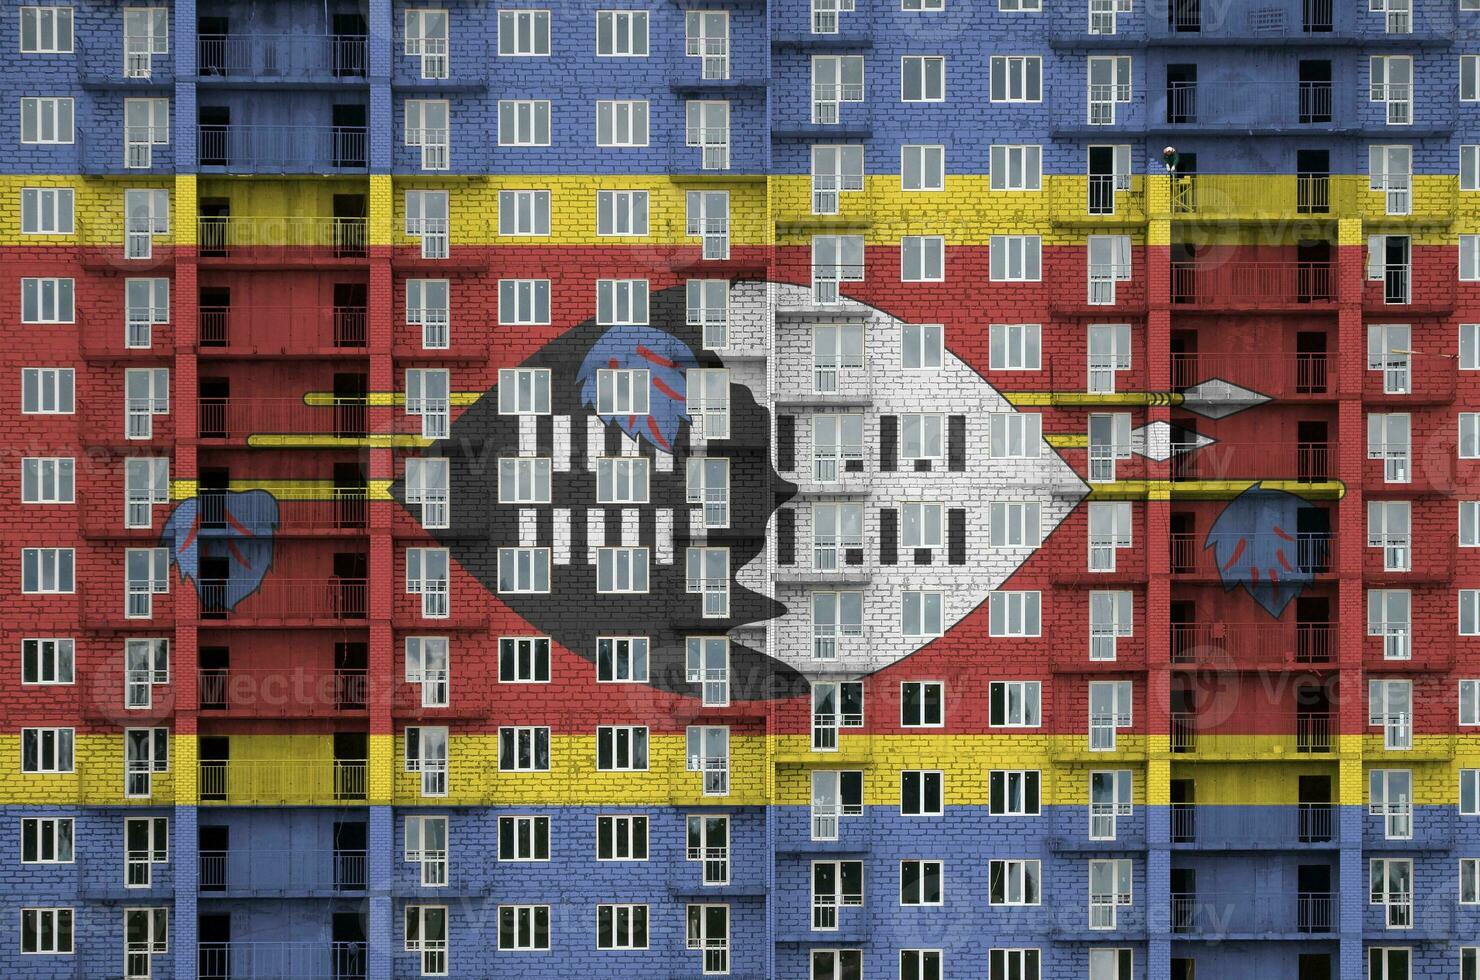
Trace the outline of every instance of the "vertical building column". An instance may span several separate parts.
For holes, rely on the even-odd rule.
[[[1337,506],[1338,575],[1337,646],[1338,685],[1337,698],[1339,840],[1340,920],[1338,977],[1364,976],[1363,921],[1367,903],[1362,845],[1363,802],[1366,793],[1362,752],[1362,734],[1365,730],[1363,671],[1366,613],[1362,572],[1365,513],[1362,488],[1366,441],[1365,415],[1361,399],[1366,350],[1361,303],[1364,274],[1362,221],[1357,218],[1342,218],[1338,224],[1336,292],[1338,306],[1336,379],[1338,402],[1338,417],[1335,471],[1346,492]]]

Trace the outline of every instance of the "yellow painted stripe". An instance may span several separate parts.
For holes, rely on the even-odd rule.
[[[372,407],[400,407],[405,405],[405,393],[401,391],[369,392],[365,397],[366,404]],[[334,406],[340,397],[331,392],[317,391],[304,394],[304,404],[319,407]],[[473,404],[486,395],[486,392],[474,391],[450,392],[449,400],[452,407],[466,407]]]
[[[1266,489],[1280,490],[1310,500],[1333,500],[1342,498],[1346,492],[1342,481],[1327,481],[1311,483],[1294,480],[1263,479],[1215,480],[1191,480],[1181,481],[1137,479],[1091,484],[1090,499],[1113,500],[1156,500],[1177,499],[1200,500],[1227,500],[1237,496],[1256,484]]]
[[[242,478],[230,480],[228,489],[232,491],[265,490],[279,500],[298,501],[333,500],[339,499],[338,489],[332,481],[327,480],[261,479]],[[187,500],[198,494],[198,481],[187,479],[176,479],[171,482],[170,493],[172,500]],[[368,480],[367,497],[370,501],[387,501],[392,499],[389,491],[392,481],[383,479]]]
[[[362,437],[344,437],[326,434],[260,434],[249,436],[246,441],[249,446],[257,448],[424,448],[434,444],[435,440],[411,434],[372,434]]]
[[[1003,398],[1016,407],[1063,407],[1068,408],[1102,406],[1146,407],[1177,406],[1184,404],[1184,394],[1175,392],[1137,392],[1093,393],[1067,392],[1002,392]]]
[[[1082,449],[1088,447],[1088,434],[1062,433],[1046,434],[1044,438],[1048,445],[1057,449]]]

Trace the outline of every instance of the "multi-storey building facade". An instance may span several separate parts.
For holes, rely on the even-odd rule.
[[[15,976],[303,980],[505,976],[1172,980],[1480,977],[1480,346],[1480,3],[1469,0],[1138,2],[747,0],[616,6],[178,0],[151,5],[7,3],[0,42],[7,461],[3,610],[0,961]]]

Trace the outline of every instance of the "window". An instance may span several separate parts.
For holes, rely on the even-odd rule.
[[[901,802],[900,811],[902,815],[927,816],[940,816],[943,812],[943,771],[906,770],[901,772]]]
[[[861,236],[829,236],[813,236],[812,250],[813,302],[822,305],[832,305],[841,302],[840,283],[864,280],[864,242]]]
[[[989,865],[989,905],[1039,905],[1041,875],[1040,860],[990,860]]]
[[[405,30],[404,53],[407,58],[420,58],[420,73],[422,79],[442,79],[448,77],[448,14],[446,10],[426,9],[406,9],[405,14]]]
[[[1040,980],[1040,950],[1035,948],[994,948],[989,951],[989,980]],[[1000,2],[1017,4],[1020,0],[1000,0]]]
[[[499,192],[499,234],[503,236],[550,236],[550,192],[546,190],[527,190],[523,191],[507,190]]]
[[[1413,85],[1413,60],[1411,56],[1371,56],[1370,61],[1370,75],[1369,98],[1371,102],[1385,104],[1386,124],[1391,125],[1408,125],[1412,123]]]
[[[447,191],[407,191],[405,197],[405,234],[409,237],[421,237],[421,257],[425,259],[446,259],[449,253],[449,196]]]
[[[597,549],[597,592],[602,594],[623,593],[645,593],[648,589],[649,550],[645,548],[629,547],[604,547]]]
[[[22,548],[22,594],[69,594],[74,592],[74,548]]]
[[[1384,460],[1384,481],[1390,483],[1408,483],[1411,479],[1411,416],[1407,413],[1393,413],[1389,414],[1369,413],[1367,417],[1367,458]]]
[[[597,816],[597,861],[646,861],[648,857],[649,824],[647,816]]]
[[[704,885],[724,885],[729,883],[729,817],[725,815],[689,814],[686,818],[687,842],[686,861],[702,862],[702,881]]]
[[[1037,145],[993,145],[990,149],[990,189],[996,191],[1041,191],[1041,147]]]
[[[686,321],[688,325],[701,327],[703,334],[703,346],[707,349],[722,349],[728,346],[728,315],[729,281],[722,279],[691,279],[686,281]]]
[[[812,327],[813,390],[821,395],[838,393],[841,380],[846,379],[851,383],[862,382],[865,363],[865,332],[862,324],[817,324]]]
[[[1103,860],[1089,860],[1089,929],[1115,929],[1118,907],[1132,905],[1132,862],[1127,859]]]
[[[125,347],[129,349],[149,349],[152,345],[152,331],[155,324],[169,323],[169,278],[152,279],[128,278],[125,282]]]
[[[443,369],[407,369],[405,375],[405,409],[407,416],[421,416],[421,436],[426,439],[444,439],[448,437],[450,422],[450,371]]]
[[[1091,483],[1099,482],[1106,483],[1115,481],[1116,461],[1131,457],[1131,417],[1129,413],[1091,413],[1088,417],[1088,437],[1089,479]]]
[[[648,728],[644,726],[598,726],[597,731],[597,771],[645,771],[648,767]]]
[[[918,549],[937,549],[943,547],[944,506],[936,503],[924,503],[906,502],[902,504],[903,524],[902,543],[904,547]]]
[[[1411,859],[1378,858],[1370,860],[1370,904],[1384,906],[1385,924],[1387,928],[1413,928],[1413,863]]]
[[[814,145],[811,152],[812,214],[839,214],[841,194],[862,192],[864,188],[864,146],[855,144],[843,145]]]
[[[645,637],[616,637],[609,636],[597,638],[597,665],[598,681],[613,683],[646,683],[648,679],[648,661],[649,639]]]
[[[550,12],[546,10],[499,10],[498,15],[498,43],[500,56],[548,56],[550,52]]]
[[[127,369],[125,373],[124,397],[125,405],[125,434],[127,439],[146,440],[153,437],[153,416],[169,414],[169,370],[165,368]]]
[[[863,951],[859,949],[812,949],[810,975],[811,980],[862,980],[863,960]]]
[[[1480,191],[1480,144],[1465,144],[1460,146],[1460,157],[1459,170],[1461,191]]]
[[[73,953],[73,910],[69,908],[21,908],[21,953],[26,954],[62,954],[69,955]]]
[[[420,792],[423,797],[437,797],[446,796],[448,792],[449,746],[448,729],[444,727],[410,726],[405,729],[405,772],[420,773],[421,779]]]
[[[900,980],[943,980],[943,951],[936,949],[901,949],[900,954]],[[1037,977],[1026,977],[1022,980],[1037,980]]]
[[[1480,680],[1468,679],[1463,679],[1459,682],[1459,725],[1464,726],[1475,726],[1480,725]]]
[[[74,459],[70,457],[23,457],[21,463],[21,479],[22,495],[21,500],[23,504],[69,504],[74,502]]]
[[[31,324],[58,324],[74,322],[74,280],[70,278],[48,278],[22,277],[21,282],[21,322]]]
[[[124,167],[130,169],[147,169],[153,165],[152,148],[157,145],[169,145],[169,100],[164,98],[124,99]]]
[[[124,649],[125,708],[130,710],[147,709],[153,705],[153,687],[170,683],[169,654],[169,640],[165,638],[131,638],[125,640]]]
[[[690,10],[685,12],[685,56],[701,59],[701,78],[705,80],[723,80],[729,78],[729,13],[722,10]]]
[[[922,591],[908,590],[901,593],[901,631],[905,637],[917,640],[940,636],[943,632],[943,593],[936,591]]]
[[[1091,324],[1088,329],[1088,372],[1087,391],[1094,393],[1115,393],[1117,372],[1129,371],[1131,367],[1131,330],[1129,324]],[[1120,277],[1119,266],[1101,268],[1101,273],[1108,273],[1108,277],[1094,278],[1094,270],[1092,266],[1091,293],[1101,292],[1100,298],[1106,298],[1105,291],[1109,288],[1108,301],[1113,302],[1114,282]],[[1124,241],[1123,237],[1115,236],[1115,242]],[[1128,277],[1129,264],[1123,266]]]
[[[69,6],[21,6],[20,11],[20,53],[25,54],[68,54],[73,52],[73,8]]]
[[[406,460],[405,469],[405,500],[407,505],[420,505],[420,521],[423,528],[432,529],[449,527],[449,460],[445,457],[413,457]]]
[[[406,951],[419,953],[421,961],[421,975],[434,976],[446,975],[448,971],[448,918],[446,906],[414,905],[408,904],[405,908],[404,929]]]
[[[1466,816],[1480,816],[1480,769],[1461,769],[1459,774],[1460,778],[1460,814]]]
[[[900,902],[902,906],[917,905],[931,905],[938,906],[943,904],[943,862],[936,860],[901,860],[900,865],[901,870],[900,889]]]
[[[1132,681],[1093,681],[1088,684],[1089,704],[1089,751],[1114,751],[1116,747],[1116,734],[1118,729],[1127,728],[1132,724]]]
[[[22,684],[44,685],[73,684],[75,679],[74,640],[69,638],[28,638],[22,640]]]
[[[839,840],[841,817],[863,815],[863,776],[861,771],[814,770],[812,776],[812,800],[811,805],[812,827],[812,840]]]
[[[125,65],[124,76],[130,78],[149,78],[152,73],[152,58],[154,54],[168,55],[169,31],[168,9],[164,7],[135,7],[125,8],[123,16]]]
[[[1041,770],[991,770],[989,774],[989,814],[996,816],[1038,816],[1041,811]]]
[[[851,102],[858,103],[864,101],[864,58],[858,55],[837,56],[833,55],[818,55],[812,57],[812,86],[813,98],[811,123],[823,125],[835,125],[841,122],[840,113],[841,104]]]
[[[813,592],[812,597],[812,611],[814,642],[814,660],[833,660],[838,658],[840,640],[844,643],[852,642],[850,638],[863,637],[863,593],[859,591],[842,592]]]
[[[152,977],[152,959],[154,954],[164,954],[168,952],[168,908],[124,908],[125,958],[125,975],[129,980]]]
[[[596,102],[596,146],[601,147],[644,147],[648,145],[648,101],[612,101],[604,100]]]
[[[1384,193],[1386,213],[1390,215],[1407,215],[1411,213],[1413,172],[1412,165],[1412,147],[1408,145],[1371,145],[1369,149],[1369,190]]]
[[[700,594],[702,598],[702,618],[723,618],[729,616],[729,600],[730,578],[729,549],[722,547],[688,547],[686,551],[686,591],[690,594]]]
[[[992,56],[990,60],[990,97],[992,102],[1010,102],[1025,103],[1040,102],[1042,98],[1042,60],[1040,56]]]
[[[1480,858],[1468,858],[1460,860],[1460,871],[1459,902],[1463,905],[1480,904]]]
[[[499,843],[499,861],[550,861],[550,819],[545,816],[501,816],[498,821]]]
[[[1089,596],[1090,623],[1089,628],[1090,639],[1089,660],[1094,661],[1112,661],[1116,659],[1118,638],[1133,636],[1133,593],[1129,591],[1090,591]]]
[[[1041,542],[1040,504],[1036,502],[1004,501],[993,501],[990,506],[990,543],[993,548],[1037,548]]]
[[[1480,324],[1459,324],[1459,370],[1480,370]]]
[[[407,816],[405,822],[405,843],[404,860],[420,865],[420,882],[423,887],[445,887],[448,882],[447,854],[448,844],[448,816]]]
[[[945,100],[945,58],[937,56],[906,56],[901,58],[901,98],[903,102],[940,102]]]
[[[1088,570],[1092,572],[1110,572],[1116,569],[1116,554],[1117,550],[1132,548],[1132,512],[1130,503],[1121,501],[1091,501],[1088,505],[1088,533],[1089,539]]]
[[[847,562],[847,552],[852,550],[861,552],[864,542],[864,508],[861,503],[845,502],[819,502],[811,504],[812,522],[812,567],[820,571],[835,571]]]
[[[995,281],[1041,281],[1041,237],[1036,235],[991,235],[989,241],[989,252],[990,280]]]
[[[701,148],[700,162],[702,170],[727,170],[730,165],[730,105],[728,101],[712,100],[689,100],[686,104],[686,146]]]
[[[689,726],[686,730],[686,769],[703,773],[703,792],[706,796],[729,795],[729,730],[727,726]]]
[[[596,284],[597,294],[597,322],[601,325],[646,325],[648,321],[648,279],[598,279]]]
[[[125,258],[133,260],[152,258],[153,236],[169,233],[169,191],[162,189],[127,189],[124,198],[125,224]],[[168,296],[168,280],[159,280],[165,282],[164,297]]]
[[[1090,235],[1086,239],[1088,305],[1113,305],[1116,301],[1116,282],[1129,281],[1132,277],[1131,245],[1129,236],[1119,235]]]
[[[729,906],[725,904],[689,904],[686,908],[686,924],[687,948],[691,950],[702,950],[703,974],[729,974]]]
[[[1464,281],[1475,281],[1480,280],[1480,235],[1459,235],[1459,280]]]
[[[21,772],[26,773],[73,773],[74,728],[22,728]]]
[[[420,168],[424,171],[447,170],[450,166],[450,103],[446,100],[407,99],[404,104],[405,120],[405,146],[421,149]],[[544,142],[530,145],[548,145],[548,103],[512,103],[516,105],[544,106]],[[500,144],[504,144],[504,106],[511,103],[500,102]],[[518,130],[519,134],[527,135],[527,130]],[[509,145],[527,145],[523,141]],[[521,120],[516,113],[516,121]]]
[[[551,460],[545,457],[501,457],[499,461],[499,502],[509,504],[548,504],[550,500]]]
[[[446,707],[449,703],[449,672],[450,654],[448,638],[435,636],[408,636],[405,642],[405,683],[421,685],[421,706],[426,707]]]
[[[21,193],[21,233],[32,235],[70,235],[75,233],[74,214],[74,191],[69,188],[22,188]]]
[[[863,866],[861,861],[812,861],[812,931],[831,931],[839,928],[839,908],[843,906],[861,906],[863,902]]]
[[[499,324],[504,325],[546,325],[550,323],[550,279],[501,279],[499,283]]]
[[[450,574],[448,548],[406,548],[406,594],[422,596],[421,615],[425,618],[447,618],[450,614],[449,592]]]
[[[905,414],[900,417],[900,455],[906,460],[939,460],[944,458],[944,440],[945,418],[940,415]]]
[[[500,637],[499,642],[499,660],[500,666],[499,679],[501,683],[547,683],[550,679],[550,641],[548,637]]]
[[[722,457],[690,457],[686,464],[686,502],[700,508],[704,528],[726,528],[729,524],[729,459]]]
[[[1036,371],[1041,369],[1041,326],[1037,324],[992,324],[989,329],[990,351],[990,370]]]
[[[1385,571],[1408,571],[1411,567],[1411,501],[1368,500],[1367,529],[1367,547],[1382,549]]]
[[[729,705],[729,640],[722,636],[691,636],[686,639],[686,679],[688,683],[701,685],[703,705],[721,707]]]
[[[989,684],[989,725],[993,727],[1039,727],[1041,723],[1041,681],[994,681]]]
[[[902,344],[901,355],[902,365],[905,370],[939,370],[943,365],[943,326],[938,324],[901,324],[901,338]]]
[[[550,102],[546,100],[499,100],[499,145],[513,147],[550,146]]]
[[[518,726],[499,727],[499,771],[550,771],[550,729],[546,727]]]
[[[646,57],[649,52],[649,13],[644,10],[605,10],[597,12],[597,55],[603,57]]]
[[[72,144],[74,140],[73,117],[73,99],[53,97],[22,97],[21,101],[21,144],[40,144],[49,145]]]
[[[818,681],[812,683],[812,751],[837,751],[839,746],[838,737],[840,728],[861,728],[864,722],[864,692],[862,682],[827,682]]]
[[[644,236],[648,234],[649,195],[647,191],[597,191],[597,234],[603,236]]]
[[[901,150],[901,183],[903,191],[944,191],[944,163],[945,147],[938,145],[902,145]]]
[[[1129,948],[1089,948],[1089,980],[1134,980],[1134,951]]]
[[[936,282],[944,280],[944,236],[906,236],[901,239],[901,281],[929,281]]]
[[[74,817],[60,818],[22,818],[21,823],[21,863],[26,864],[47,864],[72,863],[74,859]]]
[[[598,904],[597,909],[597,949],[639,950],[648,948],[648,905],[626,905]]]
[[[901,719],[900,723],[902,727],[943,727],[944,701],[944,682],[932,681],[918,682],[902,682],[901,687]]]
[[[1459,593],[1459,635],[1467,636],[1480,635],[1480,590],[1468,589],[1461,589]]]
[[[699,237],[702,241],[702,259],[712,261],[720,261],[729,259],[729,191],[702,191],[692,190],[686,192],[686,219],[685,234],[689,237]]]
[[[506,415],[550,415],[550,373],[548,369],[529,369],[511,368],[500,369],[498,377],[499,413]]]
[[[149,888],[153,880],[153,866],[168,864],[170,831],[166,817],[142,817],[124,819],[125,888]],[[208,858],[213,859],[217,856],[206,852]]]
[[[74,368],[22,368],[22,414],[72,414],[74,410]]]
[[[1413,791],[1412,774],[1410,770],[1373,769],[1369,773],[1369,815],[1382,817],[1385,838],[1391,840],[1405,840],[1412,838],[1413,826]]]
[[[1480,101],[1480,55],[1460,55],[1460,76],[1459,97],[1461,102],[1474,101]]]
[[[1130,103],[1132,92],[1132,58],[1128,56],[1088,57],[1088,124],[1093,125],[1113,125],[1116,121],[1116,105]]]
[[[1040,635],[1040,593],[1036,591],[995,591],[989,594],[989,635],[1004,637],[1035,637]]]
[[[1460,980],[1480,980],[1480,946],[1461,946],[1460,951]],[[1470,0],[1462,0],[1461,9],[1472,9],[1466,5]]]
[[[170,561],[168,548],[127,548],[125,552],[126,597],[125,616],[129,618],[150,618],[152,614],[152,597],[157,594],[169,594],[169,567]]]

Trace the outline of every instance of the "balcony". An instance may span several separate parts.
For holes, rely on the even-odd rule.
[[[200,712],[245,717],[300,718],[329,717],[366,711],[368,701],[367,671],[291,666],[276,668],[200,669],[197,680]]]
[[[198,797],[203,804],[214,803],[229,805],[313,805],[362,802],[366,801],[367,781],[367,762],[363,760],[317,759],[240,761],[200,760],[198,776]]]
[[[345,892],[362,891],[366,888],[366,852],[362,850],[307,850],[233,849],[227,850],[200,850],[199,855],[199,890],[205,897],[227,897],[245,895],[282,897],[291,896],[331,896]]]
[[[260,265],[277,266],[361,265],[368,257],[367,220],[362,217],[213,217],[198,218],[199,257],[202,264],[216,266]]]
[[[1412,360],[1391,363],[1383,370],[1365,372],[1362,387],[1362,398],[1365,403],[1383,405],[1400,411],[1402,405],[1433,405],[1448,404],[1454,400],[1457,386],[1456,361],[1449,357],[1420,356],[1415,364]]]
[[[1250,81],[1169,83],[1162,93],[1153,92],[1149,109],[1150,128],[1175,132],[1232,130],[1245,135],[1261,131],[1286,131],[1293,127],[1331,127],[1333,120],[1333,89],[1330,81],[1291,81],[1254,82]]]
[[[236,125],[225,126],[202,124],[198,134],[197,166],[201,172],[293,174],[316,174],[328,172],[363,172],[367,166],[367,129],[361,126],[294,126]]]
[[[202,441],[252,445],[283,445],[285,437],[325,437],[307,440],[319,446],[333,440],[362,440],[367,434],[367,402],[359,398],[327,398],[309,405],[303,398],[259,398],[234,396],[225,398],[203,397],[198,401],[198,438]]]
[[[1354,214],[1353,183],[1327,175],[1306,173],[1288,176],[1212,174],[1181,175],[1173,179],[1171,189],[1171,219],[1180,222],[1273,222],[1326,221]]]
[[[237,941],[233,942],[202,942],[198,944],[198,980],[363,980],[366,976],[367,944],[363,942],[327,942],[311,943]]]
[[[1175,261],[1170,264],[1170,299],[1173,304],[1186,308],[1207,308],[1212,310],[1277,309],[1308,310],[1314,307],[1333,306],[1335,299],[1334,265],[1329,262],[1207,262]]]
[[[1338,827],[1334,805],[1330,803],[1303,803],[1291,806],[1197,805],[1173,803],[1171,807],[1171,844],[1201,850],[1240,850],[1324,848],[1336,848]]]
[[[1337,637],[1336,624],[1320,622],[1174,622],[1170,624],[1170,664],[1202,669],[1273,668],[1330,664],[1335,660]]]
[[[1174,389],[1180,391],[1211,379],[1218,379],[1280,400],[1318,400],[1334,398],[1335,394],[1330,373],[1333,363],[1332,355],[1325,352],[1279,354],[1264,354],[1248,352],[1209,352],[1205,353],[1175,353],[1171,355],[1171,382]]]
[[[1336,930],[1338,911],[1335,894],[1330,892],[1293,892],[1276,894],[1171,893],[1171,931],[1179,937],[1212,940],[1244,938],[1302,937],[1316,935],[1325,938]]]
[[[1222,41],[1232,43],[1246,43],[1252,39],[1272,43],[1287,40],[1302,44],[1314,44],[1331,39],[1338,22],[1346,32],[1351,30],[1350,18],[1331,0],[1246,0],[1219,6],[1183,3],[1172,5],[1166,17],[1148,17],[1148,33],[1152,38],[1191,42]]]
[[[198,582],[196,592],[199,618],[206,623],[234,626],[341,626],[347,623],[363,624],[367,614],[367,581],[362,578],[280,578],[269,574],[256,591],[242,599],[233,609],[225,607],[229,579],[203,578]]]
[[[355,306],[338,306],[327,309],[261,306],[255,304],[234,313],[230,306],[201,306],[198,311],[200,353],[204,356],[363,356],[367,342],[367,309]]]
[[[1199,731],[1199,715],[1194,713],[1172,712],[1171,717],[1170,750],[1175,758],[1223,761],[1275,761],[1279,760],[1308,761],[1313,758],[1328,757],[1335,751],[1332,716],[1328,713],[1301,713],[1294,716],[1295,733],[1248,734]]]
[[[1334,572],[1337,546],[1335,536],[1329,532],[1296,532],[1292,534],[1270,533],[1253,533],[1244,536],[1245,546],[1260,554],[1274,554],[1291,568],[1315,576],[1327,575]],[[1206,547],[1204,535],[1174,531],[1170,536],[1171,572],[1177,578],[1192,580],[1222,581],[1222,571],[1217,562],[1214,548]]]
[[[269,35],[201,34],[197,41],[198,74],[204,84],[212,85],[245,82],[267,84],[305,82],[320,84],[331,82],[364,84],[368,68],[366,36],[344,34],[322,35],[301,34]]]
[[[331,532],[345,532],[349,535],[363,534],[367,521],[368,498],[364,489],[348,488],[335,488],[329,491],[330,499],[279,499],[275,501],[276,510],[277,534],[295,534],[322,535]],[[227,529],[227,497],[224,492],[206,489],[199,491],[200,535],[208,538]],[[232,500],[231,517],[241,523],[256,526],[269,522],[271,511],[266,498],[256,495]]]
[[[1170,460],[1170,473],[1172,481],[1220,479],[1243,477],[1269,479],[1292,479],[1304,483],[1323,483],[1333,478],[1335,457],[1331,442],[1268,443],[1258,442],[1215,442],[1200,448],[1191,448],[1189,444],[1172,443],[1174,452]],[[1311,551],[1308,556],[1313,562],[1320,557]]]

